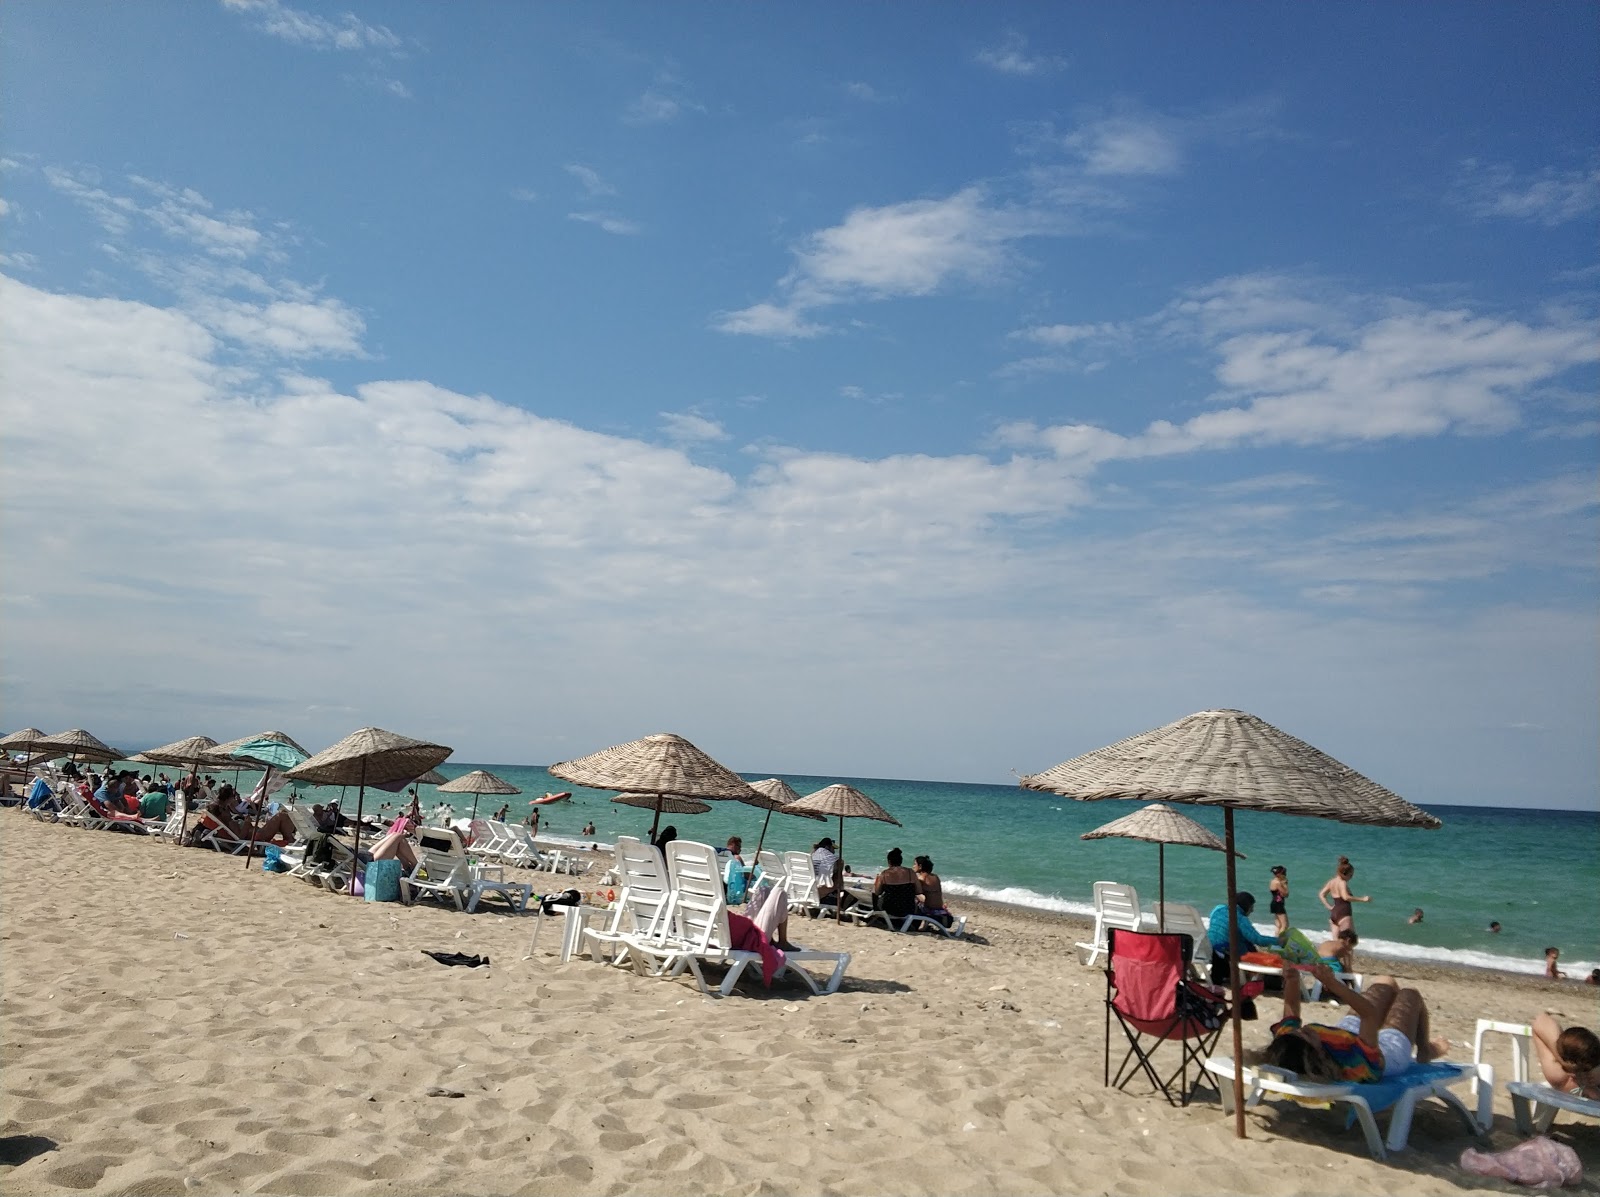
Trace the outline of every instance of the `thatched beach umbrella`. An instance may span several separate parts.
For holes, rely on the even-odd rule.
[[[1082,835],[1080,839],[1127,838],[1157,843],[1158,847],[1158,928],[1164,932],[1164,847],[1169,844],[1197,847],[1226,852],[1227,846],[1213,832],[1186,816],[1161,803],[1156,803]],[[1235,852],[1238,859],[1245,859],[1244,854]]]
[[[216,749],[217,742],[206,735],[193,736],[138,754],[139,762],[182,768],[187,767],[197,775],[199,763],[208,760],[208,754]],[[180,833],[176,843],[183,845],[187,826],[188,803],[186,796],[180,799],[181,804]]]
[[[547,772],[568,782],[594,789],[617,791],[626,794],[664,795],[705,800],[749,800],[757,794],[749,784],[682,737],[666,732],[609,748],[582,758],[547,766]],[[654,839],[660,811],[650,834]]]
[[[817,813],[827,816],[837,816],[839,820],[839,857],[843,861],[844,843],[844,821],[846,817],[871,819],[901,826],[900,822],[861,791],[843,783],[834,783],[792,803],[785,808],[787,813]]]
[[[33,743],[35,752],[49,752],[56,756],[69,756],[75,760],[81,759],[89,761],[108,763],[123,759],[123,754],[83,729],[72,730],[41,738]]]
[[[26,756],[31,759],[34,755],[34,744],[46,740],[46,734],[37,728],[28,727],[0,738],[0,747],[9,751],[13,749],[21,749]]]
[[[827,816],[819,812],[791,809],[791,805],[802,797],[787,783],[776,777],[750,783],[752,789],[757,792],[758,798],[744,800],[747,804],[761,808],[766,812],[755,855],[759,857],[772,813],[777,811],[803,818],[826,822]]]
[[[475,770],[460,778],[440,784],[438,788],[440,793],[471,793],[474,797],[471,818],[475,820],[476,812],[481,795],[487,794],[498,795],[508,795],[519,794],[523,791],[486,770]]]
[[[680,815],[706,813],[712,809],[710,804],[696,799],[667,794],[623,793],[612,799],[613,803],[654,811],[654,816],[649,838],[654,842],[660,817],[662,813]]]
[[[316,754],[286,773],[290,778],[318,784],[358,785],[358,807],[355,825],[353,856],[358,860],[365,788],[369,784],[383,784],[397,779],[412,780],[446,760],[453,750],[448,747],[412,739],[379,728],[367,727],[352,733],[336,744]],[[354,883],[348,888],[353,896]]]
[[[1133,799],[1220,806],[1224,809],[1229,930],[1230,986],[1237,996],[1239,983],[1237,931],[1234,917],[1236,886],[1233,815],[1236,809],[1262,810],[1362,824],[1438,828],[1441,821],[1310,745],[1243,711],[1220,709],[1201,712],[1088,753],[1021,780],[1022,787],[1082,800]],[[1236,1137],[1245,1138],[1243,1091],[1241,1007],[1235,999],[1232,1017]]]

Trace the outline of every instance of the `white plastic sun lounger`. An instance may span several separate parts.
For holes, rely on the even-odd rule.
[[[1532,1024],[1480,1019],[1476,1025],[1473,1061],[1481,1067],[1486,1035],[1499,1033],[1509,1037],[1512,1051],[1512,1078],[1505,1086],[1512,1102],[1514,1121],[1519,1134],[1547,1134],[1558,1112],[1564,1111],[1600,1120],[1600,1101],[1557,1090],[1542,1079],[1530,1079],[1532,1044]]]

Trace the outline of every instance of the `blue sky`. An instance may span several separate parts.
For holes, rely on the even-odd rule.
[[[1596,5],[523,5],[57,4],[17,0],[0,13],[4,632],[1,689],[8,725],[83,726],[133,749],[198,732],[224,739],[275,726],[316,747],[366,723],[454,745],[460,760],[542,763],[670,729],[739,770],[1001,781],[1210,706],[1250,709],[1418,802],[1596,806],[1600,711],[1596,570],[1600,156]]]

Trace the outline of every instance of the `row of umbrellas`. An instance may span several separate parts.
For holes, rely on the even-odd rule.
[[[1150,840],[1160,845],[1164,907],[1164,844],[1186,842],[1225,853],[1228,909],[1233,910],[1237,891],[1234,811],[1255,810],[1379,826],[1437,828],[1440,820],[1303,741],[1244,711],[1214,708],[1071,759],[1019,781],[1022,787],[1086,801],[1117,799],[1158,803],[1083,837],[1122,836]],[[863,793],[839,782],[802,799],[778,779],[752,785],[680,737],[662,733],[548,767],[549,773],[585,787],[618,791],[617,801],[656,810],[687,810],[694,801],[738,800],[783,813],[838,818],[841,853],[847,816],[899,823]],[[314,783],[372,785],[416,778],[444,761],[452,750],[369,728],[288,769],[289,776]],[[26,729],[0,739],[0,746],[101,760],[120,760],[120,754],[80,729],[53,737]],[[1223,841],[1168,807],[1166,803],[1219,806],[1225,811]],[[1233,1004],[1235,1134],[1244,1137],[1240,1003]],[[1238,943],[1230,920],[1231,986],[1238,990]],[[182,741],[145,755],[155,758],[189,743]],[[498,789],[473,790],[464,786],[458,792],[505,793]]]

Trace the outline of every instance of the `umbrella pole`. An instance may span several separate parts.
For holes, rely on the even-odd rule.
[[[347,891],[352,898],[355,894],[355,885],[359,868],[359,853],[362,825],[362,815],[364,800],[364,790],[366,767],[366,758],[363,756],[358,791],[358,809],[355,823],[354,840],[354,845],[352,853],[352,872]]]
[[[251,838],[246,858],[245,866],[248,871],[256,842],[261,819],[259,807],[252,821],[252,829]],[[272,767],[269,763],[261,781],[262,794],[261,807],[263,809],[267,801],[267,783],[270,779]]]
[[[1233,1075],[1232,1081],[1235,1129],[1236,1138],[1246,1139],[1242,1066],[1242,1003],[1239,997],[1240,981],[1236,897],[1236,867],[1234,851],[1234,808],[1227,804],[1224,808],[1225,821],[1228,934],[1229,948],[1229,983],[1233,998],[1230,1017],[1232,1025]]]
[[[762,830],[758,839],[758,845],[754,856],[758,859],[764,843],[764,837],[768,828],[772,811],[769,807],[766,813]]]
[[[476,820],[476,813],[480,797],[478,793],[474,792],[474,800],[472,808],[472,812],[469,818],[469,823]]]
[[[1164,916],[1165,912],[1164,889],[1164,843],[1158,843],[1158,931],[1164,934]]]
[[[655,807],[655,811],[649,838],[653,845],[657,837],[657,831],[661,810],[661,799],[659,795]]]

